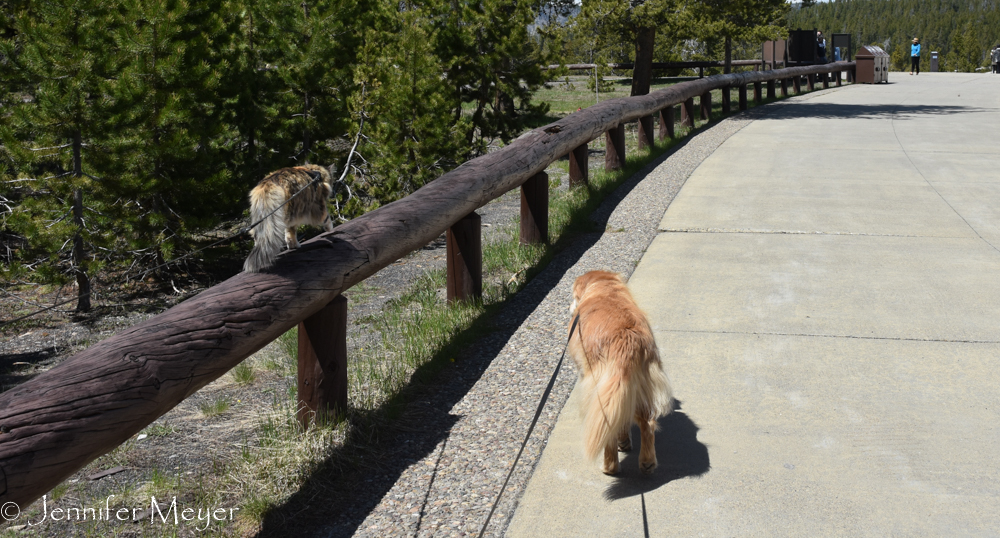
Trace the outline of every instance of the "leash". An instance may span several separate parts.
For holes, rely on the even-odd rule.
[[[579,315],[574,317],[566,345],[545,390],[538,405],[533,419],[528,429],[527,433],[500,491],[485,521],[482,526],[478,537],[482,538],[489,523],[495,511],[522,454],[551,392],[563,361],[570,341],[579,321]]]

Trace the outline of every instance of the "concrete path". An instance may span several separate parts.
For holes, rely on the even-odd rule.
[[[853,86],[779,108],[731,137],[693,173],[665,214],[657,234],[628,285],[650,317],[681,409],[662,420],[656,443],[660,467],[648,478],[637,473],[637,450],[623,457],[623,475],[611,479],[583,459],[577,390],[566,405],[508,529],[507,536],[1000,536],[1000,75],[894,74],[890,85]]]

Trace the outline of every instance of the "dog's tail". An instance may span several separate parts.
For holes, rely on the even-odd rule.
[[[585,453],[588,458],[595,459],[607,446],[615,446],[622,432],[630,428],[634,418],[648,420],[655,430],[657,426],[656,419],[672,411],[672,392],[651,336],[646,343],[641,335],[632,334],[607,350],[607,357],[593,365],[592,375],[583,380],[593,383],[593,387],[582,387],[589,400],[584,403],[585,417]]]
[[[286,199],[286,194],[280,186],[270,182],[263,182],[254,188],[250,194],[250,215],[252,224],[261,221],[250,232],[255,241],[255,245],[244,263],[244,271],[252,273],[259,272],[268,268],[273,264],[284,243],[285,225],[285,209],[282,205]]]

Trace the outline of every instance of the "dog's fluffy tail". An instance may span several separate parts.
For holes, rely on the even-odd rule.
[[[255,245],[244,263],[244,272],[259,272],[268,268],[273,264],[284,243],[285,225],[285,208],[281,206],[285,202],[286,194],[281,187],[270,182],[265,182],[254,188],[250,194],[250,211],[251,223],[261,222],[255,227],[250,232],[255,241]]]
[[[605,447],[616,446],[620,435],[629,428],[637,415],[651,424],[656,430],[656,418],[672,412],[672,392],[656,351],[655,343],[641,342],[642,336],[633,335],[619,343],[618,349],[609,349],[607,360],[598,362],[592,372],[583,382],[593,384],[583,389],[587,399],[583,406],[585,427],[585,454],[591,460],[603,453]]]

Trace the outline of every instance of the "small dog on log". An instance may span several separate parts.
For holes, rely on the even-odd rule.
[[[249,232],[256,242],[244,265],[244,272],[259,272],[272,266],[282,247],[282,236],[288,249],[298,249],[296,227],[302,224],[321,226],[328,232],[333,229],[327,206],[332,191],[331,178],[336,170],[335,165],[328,168],[310,164],[277,170],[265,177],[249,192],[251,223],[261,222]]]
[[[580,380],[584,398],[581,409],[584,420],[585,455],[592,460],[603,450],[604,458],[602,472],[612,476],[620,471],[618,450],[631,451],[630,427],[633,421],[639,425],[641,436],[639,466],[641,473],[651,473],[657,465],[654,434],[658,427],[657,419],[672,411],[672,392],[660,360],[656,344],[647,319],[634,300],[619,274],[604,271],[591,271],[577,278],[573,286],[573,302],[570,309],[573,317],[579,316],[576,328],[570,336],[568,348],[580,371]]]

